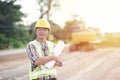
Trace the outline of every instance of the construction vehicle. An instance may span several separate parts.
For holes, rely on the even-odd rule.
[[[96,37],[96,32],[94,30],[87,28],[86,27],[84,21],[81,20],[79,23],[79,24],[73,26],[72,29],[71,38],[70,43],[71,43],[70,47],[70,51],[82,50],[89,51],[96,49],[96,42],[95,44],[96,40],[97,36]]]
[[[102,39],[101,44],[97,45],[100,47],[120,47],[120,32],[106,32],[103,37],[103,41]]]

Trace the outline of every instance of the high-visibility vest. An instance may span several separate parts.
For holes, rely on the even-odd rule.
[[[57,74],[56,69],[54,67],[51,69],[46,69],[46,67],[42,65],[38,65],[34,70],[34,71],[31,70],[31,66],[29,72],[30,80],[40,78],[44,76],[48,76],[51,75],[56,76]],[[38,52],[39,56],[44,56],[44,53],[39,42],[36,40],[32,41],[29,43],[32,44],[36,47],[36,51]],[[46,44],[48,48],[48,52],[49,56],[52,51],[54,47],[53,43],[49,41],[46,41]]]

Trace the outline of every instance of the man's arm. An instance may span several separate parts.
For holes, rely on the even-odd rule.
[[[57,61],[59,58],[59,57],[53,54],[49,56],[44,56],[40,57],[36,51],[35,46],[31,44],[28,44],[27,47],[27,54],[32,63],[36,65],[43,65],[48,62],[52,60],[53,60]]]
[[[36,65],[43,65],[47,63],[48,63],[48,62],[53,60],[58,61],[59,57],[55,55],[49,55],[51,56],[46,56],[40,57],[33,63]]]

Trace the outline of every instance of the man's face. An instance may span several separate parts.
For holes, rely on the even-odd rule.
[[[47,37],[49,30],[46,28],[37,28],[36,30],[36,34],[38,38],[43,39],[45,39]]]

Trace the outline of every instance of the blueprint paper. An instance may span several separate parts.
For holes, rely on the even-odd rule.
[[[62,41],[58,41],[58,42],[52,52],[54,54],[58,56],[60,55],[63,50],[65,46],[64,42]],[[55,63],[54,59],[53,61],[51,61],[45,64],[45,68],[46,67],[49,69],[53,67]]]

